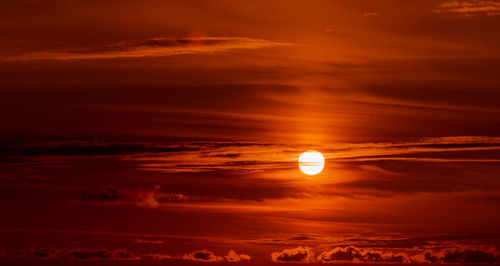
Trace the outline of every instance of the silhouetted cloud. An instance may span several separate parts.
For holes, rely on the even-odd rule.
[[[129,251],[123,249],[111,250],[105,249],[91,250],[81,248],[83,249],[72,249],[65,252],[71,257],[69,258],[80,260],[105,260],[109,259],[116,260],[136,260],[141,258]]]
[[[250,260],[251,258],[249,255],[236,253],[234,250],[230,250],[227,255],[223,256],[219,256],[215,255],[212,251],[209,251],[205,249],[201,250],[198,250],[188,254],[183,255],[181,259],[188,260],[204,262],[220,262],[224,261],[231,262],[237,262],[245,260]]]
[[[225,260],[229,262],[237,262],[246,260],[250,260],[252,258],[248,255],[244,254],[239,254],[234,251],[235,250],[230,250],[227,255],[224,256]]]
[[[228,158],[237,158],[241,156],[243,154],[239,153],[223,153],[219,154],[212,154],[204,155],[204,157],[211,157]]]
[[[333,249],[326,251],[322,252],[317,258],[318,262],[330,263],[335,262],[397,262],[402,263],[410,261],[407,254],[403,253],[386,252],[382,252],[374,250],[368,249],[360,249],[353,246],[346,247],[337,247]]]
[[[448,1],[440,5],[434,9],[434,12],[439,13],[454,13],[461,16],[481,15],[485,15],[492,16],[500,15],[500,2],[496,1],[487,1],[489,0],[483,1],[458,1],[454,0],[452,1]]]
[[[184,152],[197,150],[203,147],[203,144],[191,144],[187,143],[183,145],[179,143],[175,144],[163,143],[146,143],[136,142],[138,143],[128,142],[119,143],[113,142],[87,141],[50,141],[46,142],[40,142],[0,143],[0,155],[9,156],[106,156],[125,155],[151,153],[159,153]]]
[[[425,261],[432,263],[444,263],[467,264],[485,264],[483,263],[491,264],[500,262],[500,253],[494,248],[461,247],[463,248],[456,248],[446,249],[441,251],[437,253],[433,252],[425,252]]]
[[[200,261],[207,262],[211,262],[222,261],[224,260],[222,256],[217,256],[212,252],[205,249],[201,250],[195,251],[194,252],[187,254],[185,254],[182,258],[186,260]]]
[[[125,41],[117,43],[98,46],[67,49],[62,49],[46,50],[22,54],[4,58],[4,60],[15,61],[42,60],[67,60],[90,59],[128,58],[151,57],[168,56],[186,54],[203,54],[221,52],[225,52],[237,49],[255,49],[268,47],[289,45],[285,43],[242,37],[190,37],[188,38],[156,38],[144,40]]]
[[[312,240],[316,239],[308,235],[304,234],[300,234],[299,236],[290,238],[287,240],[296,240],[300,241],[305,240]]]
[[[113,188],[108,188],[101,191],[82,191],[81,194],[80,200],[84,202],[115,202],[119,200],[121,198],[118,196],[118,192],[117,189]]]
[[[162,193],[159,186],[155,186],[154,188],[147,189],[125,190],[113,188],[108,188],[101,190],[85,190],[81,192],[80,201],[83,202],[97,204],[133,204],[137,206],[154,208],[158,206],[161,200],[172,202],[186,200],[188,197],[180,193]]]
[[[302,247],[298,247],[293,249],[284,249],[283,251],[279,252],[272,252],[271,257],[272,261],[277,262],[299,262],[304,263],[313,261],[313,254],[310,248],[306,247]]]
[[[133,252],[123,249],[117,249],[113,250],[107,249],[98,249],[76,248],[51,248],[39,248],[33,249],[23,250],[16,252],[18,256],[25,257],[31,257],[45,259],[59,259],[61,258],[79,260],[139,260],[140,256],[135,255]]]
[[[492,264],[500,261],[500,256],[498,251],[493,247],[468,247],[420,250],[411,249],[409,250],[399,248],[389,249],[382,249],[360,248],[353,246],[341,247],[337,247],[321,252],[318,256],[314,257],[310,248],[306,248],[298,247],[294,249],[286,249],[280,252],[273,252],[271,255],[273,261],[278,262],[324,263],[403,263],[407,264],[436,263],[449,264],[447,263],[460,264]]]
[[[194,251],[190,253],[182,255],[177,255],[158,253],[139,254],[125,249],[108,249],[104,248],[100,249],[76,248],[62,248],[47,247],[43,248],[38,248],[15,250],[15,257],[20,258],[56,259],[81,260],[91,261],[96,260],[187,260],[203,262],[238,262],[251,260],[251,256],[246,254],[240,254],[233,250],[229,250],[227,254],[223,256],[216,255],[211,251],[205,249]],[[5,252],[5,256],[7,256],[7,252]]]
[[[18,253],[22,256],[33,256],[39,258],[45,259],[56,258],[60,256],[62,250],[56,248],[52,248],[48,247],[50,248],[42,248],[32,249],[25,251],[24,250]]]

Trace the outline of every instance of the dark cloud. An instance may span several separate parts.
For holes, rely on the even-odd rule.
[[[429,252],[425,252],[425,260],[431,263],[437,263],[435,262],[443,263],[466,264],[484,264],[482,263],[492,264],[500,262],[500,253],[494,248],[485,248],[465,247],[460,248],[446,249],[437,253]]]
[[[458,248],[442,248],[407,249],[396,248],[392,249],[382,249],[360,248],[353,246],[336,247],[322,252],[315,258],[310,248],[306,248],[298,247],[294,249],[286,249],[280,252],[274,252],[271,256],[273,261],[277,262],[330,263],[392,263],[419,264],[423,263],[462,264],[492,264],[500,262],[500,256],[498,251],[493,247],[472,247],[466,246]]]
[[[156,186],[153,188],[146,189],[126,190],[113,188],[109,188],[101,190],[86,190],[81,192],[80,202],[96,204],[131,204],[142,207],[156,207],[160,204],[160,200],[171,202],[178,202],[188,200],[186,199],[190,198],[180,193],[163,193],[160,186]]]
[[[337,247],[328,251],[324,251],[317,257],[317,261],[326,263],[335,262],[397,262],[401,263],[409,261],[408,255],[404,253],[382,252],[374,250],[368,249],[360,249],[353,246],[346,247]]]
[[[296,240],[300,241],[305,240],[312,240],[316,239],[310,236],[305,234],[302,234],[296,237],[289,238],[289,240]]]
[[[21,258],[55,259],[81,260],[84,261],[109,260],[186,260],[202,262],[238,262],[252,260],[250,255],[238,253],[233,250],[229,250],[227,254],[223,256],[216,255],[211,251],[205,249],[194,251],[190,253],[182,255],[177,255],[157,253],[145,254],[140,254],[124,249],[110,249],[66,248],[57,248],[50,247],[46,248],[40,248],[16,250],[16,257]],[[140,243],[144,243],[142,239]]]
[[[116,143],[93,141],[85,142],[87,141],[56,141],[52,142],[11,143],[4,143],[0,144],[0,155],[9,156],[105,156],[124,155],[148,153],[159,153],[182,152],[198,150],[200,146],[178,143],[174,144],[162,143]]]
[[[211,157],[228,158],[237,158],[241,156],[243,154],[241,153],[223,153],[219,154],[212,154],[204,155],[204,157]]]
[[[187,254],[185,254],[182,258],[186,260],[198,261],[207,262],[213,262],[222,261],[225,259],[221,256],[217,256],[212,252],[205,249],[201,250],[195,251],[194,252]]]
[[[31,255],[35,257],[45,259],[56,258],[60,256],[61,254],[61,250],[56,248],[52,248],[48,247],[50,248],[43,248],[33,249],[26,251],[22,251],[18,253],[30,256]]]
[[[417,248],[425,246],[431,246],[437,243],[465,243],[469,241],[486,241],[487,238],[489,238],[493,241],[497,241],[496,237],[491,235],[481,234],[469,234],[465,235],[442,235],[426,237],[405,238],[397,239],[389,239],[367,238],[349,238],[345,240],[352,245],[360,248],[374,248],[397,249],[406,249]]]
[[[304,247],[299,247],[292,249],[284,249],[283,251],[279,252],[272,252],[271,257],[272,261],[277,262],[303,262],[301,263],[311,262],[313,259],[313,254],[310,248]]]
[[[92,260],[97,259],[95,260],[104,259],[111,259],[112,257],[112,252],[106,249],[98,250],[77,249],[76,250],[72,250],[68,251],[68,253],[72,258],[82,260]]]
[[[84,202],[115,202],[119,200],[121,198],[118,196],[118,192],[117,189],[113,188],[108,188],[101,191],[82,191],[81,194],[80,200]]]
[[[251,258],[249,255],[236,253],[234,250],[230,250],[227,255],[223,256],[219,256],[215,255],[212,251],[209,251],[205,249],[201,250],[198,250],[188,254],[183,255],[181,259],[188,260],[204,262],[220,262],[224,261],[229,262],[237,262],[246,260],[250,260]]]
[[[35,258],[46,259],[58,259],[91,260],[137,260],[141,258],[132,252],[124,249],[117,249],[113,250],[107,249],[98,249],[76,248],[38,248],[36,249],[32,249],[16,251],[19,257]]]

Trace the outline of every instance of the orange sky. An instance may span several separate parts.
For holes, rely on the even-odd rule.
[[[0,252],[0,265],[66,265],[86,263],[100,265],[189,265],[196,263],[266,265],[291,262],[310,264],[337,263],[500,263],[500,214],[500,129],[499,50],[500,2],[496,0],[351,1],[323,0],[292,0],[240,1],[223,0],[161,1],[6,1],[0,10]],[[307,177],[298,169],[297,159],[301,152],[311,149],[324,153],[327,167],[318,176]]]

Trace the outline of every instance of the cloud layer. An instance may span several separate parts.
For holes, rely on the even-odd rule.
[[[489,247],[485,248],[479,247],[470,247],[448,248],[439,250],[419,251],[411,250],[407,251],[387,250],[380,250],[368,248],[359,248],[354,246],[340,247],[335,247],[331,249],[322,251],[319,255],[315,256],[311,248],[299,247],[292,249],[286,249],[279,252],[272,252],[271,257],[272,261],[277,262],[324,263],[420,263],[445,263],[476,264],[484,263],[489,264],[498,263],[500,260],[500,254],[495,248]]]
[[[47,259],[59,259],[63,258],[73,260],[85,260],[89,261],[96,260],[138,260],[141,258],[134,253],[124,249],[98,249],[76,248],[37,248],[35,249],[30,249],[17,251],[17,256],[20,257],[34,258]]]
[[[238,262],[251,260],[251,256],[244,254],[240,254],[233,250],[229,250],[227,254],[223,256],[218,256],[213,252],[205,249],[194,251],[190,253],[182,255],[176,255],[159,253],[143,254],[138,254],[125,249],[99,249],[77,248],[60,248],[48,247],[46,248],[36,248],[20,250],[17,250],[15,256],[19,258],[57,259],[80,260],[90,261],[103,260],[187,260],[199,262]]]

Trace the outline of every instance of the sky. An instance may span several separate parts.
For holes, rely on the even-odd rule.
[[[500,264],[500,87],[500,2],[496,0],[432,0],[410,1],[382,0],[278,0],[232,1],[228,0],[66,1],[6,0],[0,10],[0,246],[0,265],[257,265],[392,264]],[[322,173],[310,177],[299,170],[297,159],[306,150],[320,151],[326,160]]]

